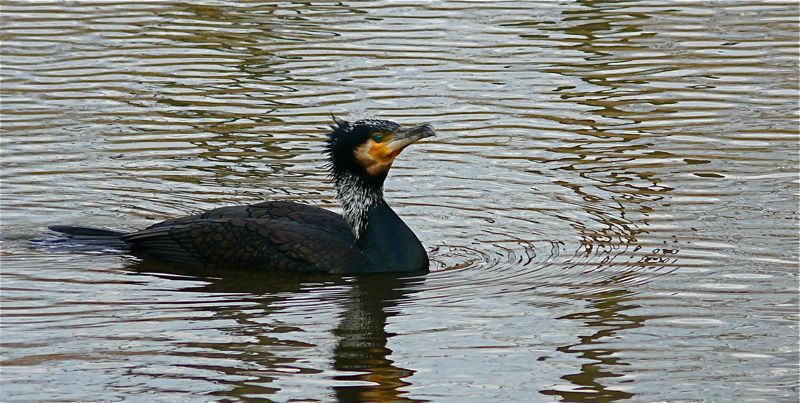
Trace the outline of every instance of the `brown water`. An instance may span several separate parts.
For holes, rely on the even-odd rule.
[[[2,2],[2,386],[0,400],[242,399],[375,401],[738,400],[796,401],[798,395],[798,6],[793,2],[550,1],[530,2],[364,2],[317,4],[207,1],[182,4],[124,1],[110,2]],[[271,276],[254,273],[177,273],[167,267],[146,267],[129,257],[32,246],[27,240],[44,236],[49,224],[79,224],[131,229],[208,208],[274,199],[301,201],[337,209],[319,154],[331,112],[345,118],[383,117],[405,124],[432,123],[441,134],[406,151],[387,180],[387,198],[429,249],[434,272],[416,278]]]

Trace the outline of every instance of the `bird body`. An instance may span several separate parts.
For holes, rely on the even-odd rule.
[[[251,205],[222,207],[197,214],[163,221],[142,230],[129,233],[83,227],[65,226],[51,226],[53,230],[77,237],[123,242],[133,254],[174,264],[190,266],[338,273],[405,272],[427,272],[429,263],[425,249],[414,233],[383,199],[383,183],[394,159],[405,147],[423,138],[433,136],[433,129],[427,125],[406,129],[393,122],[382,120],[363,120],[352,123],[337,119],[326,148],[334,186],[343,208],[342,215],[315,206],[285,201],[270,201]]]

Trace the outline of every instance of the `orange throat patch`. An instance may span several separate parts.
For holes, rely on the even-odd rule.
[[[378,175],[386,173],[391,167],[394,160],[401,150],[392,150],[384,144],[375,142],[370,140],[356,148],[355,155],[357,162],[371,175]]]

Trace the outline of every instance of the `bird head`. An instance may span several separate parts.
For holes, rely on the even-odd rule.
[[[408,146],[424,138],[434,136],[436,131],[428,124],[407,128],[391,121],[372,119],[359,120],[351,123],[334,117],[334,124],[328,140],[327,151],[333,176],[349,174],[362,180],[367,184],[381,187],[396,157]]]

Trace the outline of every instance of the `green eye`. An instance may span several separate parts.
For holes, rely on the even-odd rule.
[[[381,134],[375,134],[372,138],[374,141],[379,143],[380,142],[383,140],[383,135]]]

